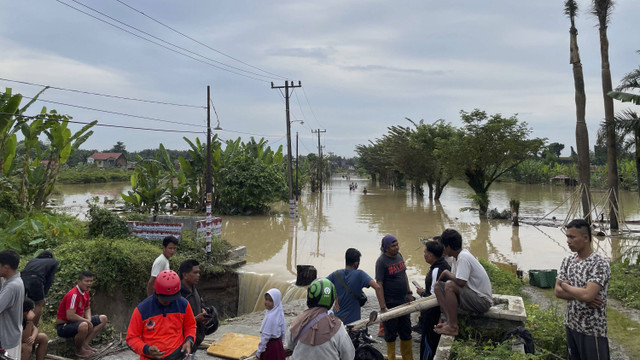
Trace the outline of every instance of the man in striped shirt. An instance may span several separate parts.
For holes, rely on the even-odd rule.
[[[56,327],[58,336],[66,338],[74,338],[76,350],[76,356],[80,358],[86,358],[96,354],[96,349],[89,346],[89,342],[103,329],[108,320],[106,315],[91,315],[90,298],[89,290],[93,281],[93,274],[89,271],[84,271],[79,274],[77,285],[66,294],[60,304],[57,314]]]

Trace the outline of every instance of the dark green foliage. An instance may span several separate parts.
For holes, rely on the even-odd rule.
[[[620,262],[611,263],[611,277],[608,295],[621,301],[626,305],[640,310],[640,283],[638,280],[640,277],[640,265],[638,264],[633,265],[631,264]]]
[[[32,253],[40,249],[46,249],[54,247],[70,238],[78,236],[84,232],[84,224],[72,216],[39,212],[26,213],[23,218],[15,218],[10,214],[0,214],[0,220],[6,221],[6,226],[0,227],[0,250],[7,248],[11,248],[17,251],[21,254],[27,254]]]
[[[543,357],[531,354],[513,353],[510,342],[501,343],[497,343],[491,340],[482,343],[470,340],[465,342],[457,341],[452,345],[450,358],[460,360],[518,360],[539,359],[543,359]]]
[[[233,157],[227,165],[225,171],[221,172],[219,187],[220,199],[220,212],[228,214],[244,214],[265,213],[269,208],[269,203],[287,198],[287,189],[282,170],[279,166],[265,162],[248,155]]]
[[[499,294],[520,296],[523,285],[522,281],[519,279],[512,273],[506,270],[500,268],[486,260],[482,259],[478,259],[486,271],[491,281],[493,293]]]
[[[96,183],[123,181],[129,181],[132,173],[131,171],[115,168],[102,169],[92,165],[85,165],[80,165],[74,168],[66,168],[62,170],[58,178],[59,183],[67,184]]]
[[[507,359],[553,359],[559,354],[564,355],[566,346],[563,321],[563,316],[556,308],[550,309],[542,309],[537,305],[525,302],[527,317],[526,329],[531,332],[536,349],[536,355],[512,353],[510,343],[495,343],[504,336],[504,331],[500,332],[480,330],[468,326],[460,321],[460,333],[453,345],[451,359],[494,359],[498,360]],[[521,290],[523,285],[521,280],[517,278],[509,271],[499,268],[486,260],[480,259],[481,263],[487,272],[492,283],[493,293],[511,295],[522,296]]]
[[[111,238],[120,237],[128,237],[129,232],[124,221],[116,214],[106,209],[96,206],[98,205],[89,204],[89,209],[88,214],[89,220],[88,231],[88,235],[92,237],[99,236],[103,236]]]

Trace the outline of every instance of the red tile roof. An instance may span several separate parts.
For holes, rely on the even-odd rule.
[[[113,158],[113,159],[117,159],[124,154],[120,153],[109,153],[97,152],[93,154],[90,157],[96,160],[105,160]]]

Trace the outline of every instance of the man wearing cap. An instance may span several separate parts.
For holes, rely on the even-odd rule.
[[[378,284],[382,287],[386,306],[381,307],[381,312],[386,312],[388,308],[392,308],[403,304],[413,300],[412,293],[409,286],[409,281],[406,272],[406,267],[402,256],[399,252],[399,245],[397,239],[392,235],[387,235],[382,239],[381,248],[382,253],[376,262],[375,278]],[[389,359],[395,359],[396,338],[399,336],[401,341],[400,347],[403,360],[413,360],[412,349],[412,340],[410,315],[406,315],[383,322],[384,332],[384,336],[387,347],[387,355]]]
[[[353,344],[343,325],[341,320],[332,313],[328,313],[336,298],[335,286],[326,277],[312,281],[307,290],[307,304],[309,308],[296,317],[293,321],[289,330],[286,335],[286,347],[293,350],[291,360],[323,359],[334,360],[354,360],[355,352]]]
[[[196,333],[196,322],[189,302],[180,295],[181,282],[177,274],[171,270],[164,270],[158,274],[154,283],[154,293],[143,301],[135,308],[130,321],[127,333],[126,341],[129,347],[140,356],[141,360],[150,358],[155,359],[164,359],[173,360],[184,359],[190,354]]]

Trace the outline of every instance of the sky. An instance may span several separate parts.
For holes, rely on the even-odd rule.
[[[0,0],[0,88],[32,97],[43,87],[25,83],[160,102],[152,103],[52,89],[45,91],[38,100],[26,113],[37,114],[43,106],[71,116],[78,123],[98,120],[100,124],[166,130],[156,131],[103,126],[94,128],[94,135],[80,148],[106,150],[121,140],[131,152],[162,145],[170,149],[189,149],[184,137],[206,141],[206,89],[209,85],[215,112],[211,112],[212,127],[217,126],[216,112],[222,130],[213,132],[224,140],[265,138],[272,147],[287,146],[284,90],[271,89],[290,80],[303,85],[291,91],[290,110],[291,124],[293,149],[295,153],[295,133],[299,132],[299,154],[317,153],[319,129],[324,152],[352,158],[357,144],[367,144],[385,134],[390,125],[412,126],[405,117],[430,123],[442,119],[460,127],[460,110],[470,111],[475,108],[508,116],[515,114],[532,128],[532,136],[565,144],[564,156],[575,143],[575,109],[572,70],[569,60],[569,20],[563,13],[564,1],[459,1],[408,0],[403,2],[350,0],[297,1],[39,0],[18,1]],[[640,65],[640,21],[640,0],[617,0],[608,25],[610,60],[614,88],[623,76]],[[587,122],[592,148],[603,113],[597,20],[589,12],[590,1],[578,1],[580,8],[577,25],[587,96]],[[616,101],[616,112],[629,107]],[[75,131],[81,124],[69,125]]]

